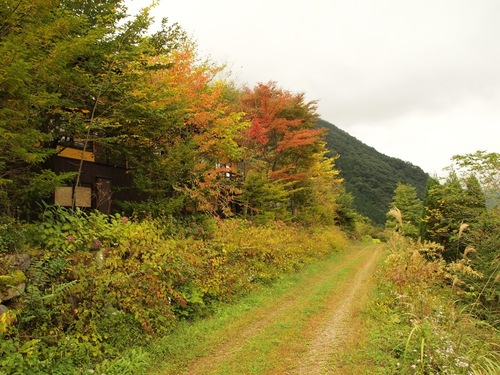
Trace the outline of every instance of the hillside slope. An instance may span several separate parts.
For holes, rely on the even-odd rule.
[[[354,208],[360,213],[371,219],[375,225],[382,226],[385,222],[387,213],[396,185],[400,182],[414,186],[417,190],[419,198],[423,198],[427,181],[429,175],[419,167],[397,158],[387,156],[370,147],[336,126],[324,120],[319,120],[318,127],[327,128],[326,140],[331,156],[339,154],[340,158],[335,162],[342,176],[345,180],[345,187],[354,197]]]

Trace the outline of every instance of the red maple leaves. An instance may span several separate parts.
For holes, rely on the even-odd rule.
[[[278,88],[274,82],[259,84],[252,90],[246,89],[241,98],[242,109],[247,115],[251,123],[245,134],[246,146],[252,150],[255,157],[265,161],[271,175],[277,178],[296,179],[301,179],[301,170],[308,169],[310,162],[310,157],[321,142],[322,130],[314,128],[317,118],[315,102],[305,102],[303,94],[295,94]]]

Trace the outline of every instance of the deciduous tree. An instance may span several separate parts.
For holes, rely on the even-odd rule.
[[[258,84],[252,89],[245,89],[241,96],[241,105],[251,125],[245,133],[244,142],[246,153],[244,157],[244,175],[245,179],[251,172],[266,176],[272,181],[285,181],[286,185],[281,185],[287,194],[287,206],[290,213],[295,216],[302,212],[302,219],[306,221],[317,220],[321,217],[325,218],[324,213],[320,214],[320,204],[323,209],[330,207],[332,212],[329,216],[333,222],[335,214],[334,202],[337,195],[335,186],[341,182],[333,165],[333,159],[325,158],[326,150],[323,140],[324,130],[315,128],[318,119],[315,102],[306,102],[303,94],[296,94],[280,89],[274,81],[266,84]],[[320,200],[329,200],[328,205]],[[280,205],[284,202],[275,202]]]
[[[245,135],[246,139],[245,146],[252,152],[251,156],[265,162],[265,166],[269,171],[272,178],[283,178],[293,180],[301,180],[304,176],[303,172],[312,164],[312,155],[319,150],[322,130],[314,128],[317,118],[315,102],[305,102],[304,94],[295,94],[278,88],[276,83],[271,82],[267,84],[259,84],[252,90],[246,88],[241,98],[242,108],[247,115],[251,124]]]
[[[62,139],[72,142],[79,138],[88,141],[93,137],[103,138],[103,130],[115,126],[118,122],[116,115],[117,104],[123,102],[130,90],[132,74],[123,74],[140,56],[139,44],[150,22],[147,9],[128,22],[124,22],[126,10],[121,0],[86,1],[52,0],[17,1],[5,0],[0,8],[0,99],[2,103],[0,111],[0,180],[3,190],[1,205],[4,211],[12,211],[14,206],[28,211],[28,203],[44,198],[66,179],[74,175],[55,176],[46,163],[55,152],[55,145]]]
[[[235,172],[234,164],[242,157],[242,150],[237,140],[240,133],[247,125],[242,113],[235,112],[226,92],[231,86],[217,77],[222,68],[207,61],[199,63],[195,45],[188,40],[171,52],[151,56],[146,63],[152,68],[145,78],[144,82],[137,85],[133,93],[138,103],[132,111],[132,116],[120,130],[122,143],[127,151],[127,159],[131,161],[137,187],[146,194],[158,209],[162,207],[164,211],[177,212],[188,210],[199,210],[215,212],[221,210],[227,213],[232,198],[237,191],[234,181],[230,178]]]

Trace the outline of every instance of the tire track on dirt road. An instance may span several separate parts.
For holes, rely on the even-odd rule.
[[[327,364],[332,354],[336,350],[342,350],[342,346],[353,332],[353,327],[350,323],[353,317],[360,309],[360,301],[369,294],[373,284],[369,279],[373,276],[379,255],[381,251],[373,251],[358,267],[355,274],[352,279],[345,283],[344,293],[338,294],[331,298],[327,308],[327,313],[324,319],[314,331],[313,340],[308,343],[306,353],[298,360],[299,364],[289,374],[306,374],[310,375],[329,374],[335,374],[337,372],[334,366]]]

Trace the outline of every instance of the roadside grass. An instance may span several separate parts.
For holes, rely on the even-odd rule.
[[[384,263],[377,275],[377,287],[356,303],[361,307],[366,301],[368,306],[350,319],[349,333],[342,344],[341,349],[332,353],[327,365],[331,374],[409,375],[418,374],[432,374],[487,375],[500,373],[500,335],[497,329],[475,318],[467,307],[460,305],[456,288],[441,279],[441,263],[425,259],[414,251],[413,244],[398,240],[397,248],[389,243]],[[133,348],[125,352],[120,359],[107,366],[107,374],[235,374],[284,374],[294,370],[294,365],[306,350],[306,342],[313,336],[329,298],[336,288],[346,286],[341,283],[356,266],[360,248],[331,255],[326,259],[307,266],[299,272],[281,278],[271,285],[258,288],[233,305],[221,305],[211,317],[191,322],[184,321],[169,335],[156,340],[142,349]],[[320,280],[326,273],[331,280]]]
[[[402,301],[389,286],[382,283],[378,287],[369,309],[364,312],[370,328],[368,341],[364,344],[363,355],[357,352],[353,361],[365,363],[372,374],[500,374],[500,334],[496,329],[464,313],[450,300],[446,291],[435,291],[434,298],[428,298],[426,303],[429,312],[427,316],[418,318],[409,312],[408,302]],[[419,303],[422,301],[414,301],[411,303]]]
[[[387,254],[385,264],[378,275],[378,283],[367,309],[363,313],[362,323],[369,332],[368,338],[358,345],[358,349],[345,352],[340,360],[343,365],[360,374],[465,374],[500,374],[500,331],[471,315],[469,306],[460,305],[457,288],[438,277],[440,270],[434,260],[426,260],[413,250],[419,246],[399,240],[400,251],[411,254],[404,262],[394,261],[393,252]],[[395,283],[394,276],[399,276]],[[432,270],[433,277],[428,270]]]

